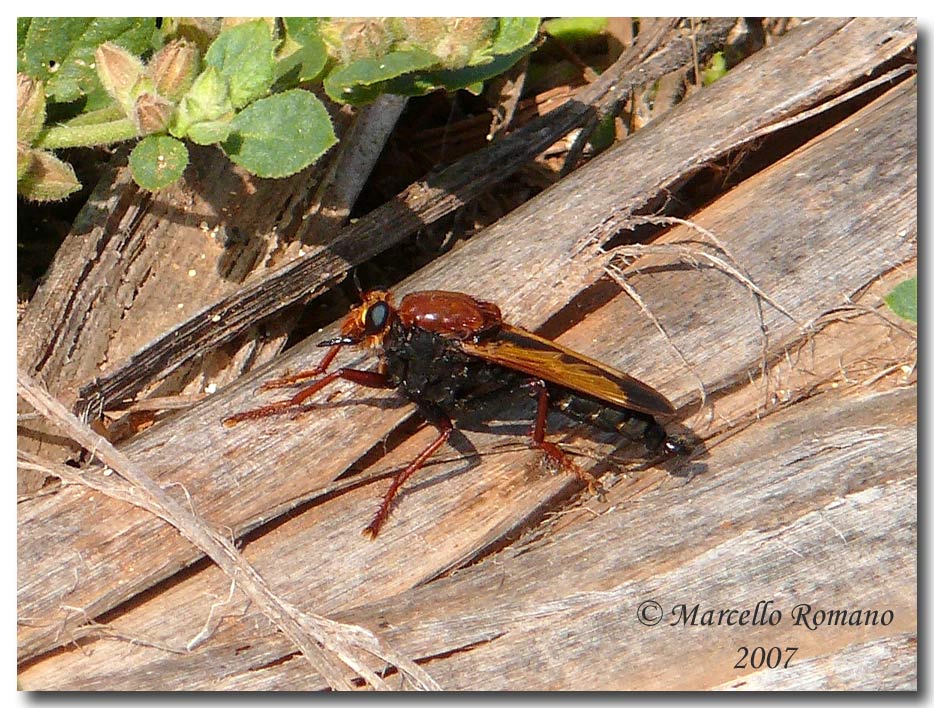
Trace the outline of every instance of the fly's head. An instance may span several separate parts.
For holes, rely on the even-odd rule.
[[[360,345],[369,348],[382,346],[385,337],[389,330],[396,312],[390,293],[384,290],[372,290],[362,294],[363,303],[352,309],[343,323],[340,336],[320,343],[319,346],[349,345]]]

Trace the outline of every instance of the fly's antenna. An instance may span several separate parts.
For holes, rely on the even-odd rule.
[[[352,280],[357,293],[359,299],[362,300],[364,292],[362,285],[359,278],[359,269],[354,269],[352,273]]]

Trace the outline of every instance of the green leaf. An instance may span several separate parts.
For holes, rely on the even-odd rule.
[[[707,65],[701,72],[702,82],[704,86],[709,86],[727,73],[728,69],[726,60],[723,52],[717,52],[712,56]]]
[[[140,141],[134,148],[129,157],[129,164],[133,178],[142,187],[153,192],[176,182],[183,172],[188,163],[188,152],[184,143],[169,136],[161,135],[150,135]]]
[[[169,130],[173,136],[180,138],[189,136],[193,125],[220,120],[228,120],[232,118],[234,109],[230,99],[228,84],[215,67],[209,66],[197,77],[189,90],[181,99]]]
[[[417,49],[393,52],[381,58],[359,60],[335,70],[325,78],[325,88],[330,98],[344,103],[357,104],[368,102],[385,93],[418,96],[439,89],[452,91],[467,88],[475,90],[486,80],[507,70],[534,47],[532,43],[537,35],[539,18],[500,18],[496,35],[491,44],[475,51],[470,64],[462,68],[448,69],[439,68],[440,59],[429,52]]]
[[[276,73],[276,64],[274,53],[276,43],[271,36],[269,26],[262,19],[225,29],[212,43],[205,56],[205,63],[217,70],[220,76],[228,81],[231,102],[235,108],[241,108],[257,98],[265,95],[274,82]]]
[[[497,56],[487,63],[479,65],[468,66],[461,69],[427,72],[409,77],[404,77],[392,85],[388,92],[406,95],[423,95],[433,90],[442,89],[453,91],[467,88],[479,84],[506,71],[530,51],[532,47],[525,47],[507,55]]]
[[[94,53],[99,44],[110,41],[138,55],[150,50],[155,30],[155,18],[93,18],[61,17],[57,18],[33,18],[27,23],[18,23],[18,48],[17,59],[18,71],[44,81],[49,99],[61,103],[71,102],[83,96],[102,93],[94,67]]]
[[[280,75],[295,65],[300,66],[297,77],[297,81],[302,82],[310,81],[317,78],[326,65],[328,56],[326,46],[318,33],[318,18],[285,18],[284,22],[288,39],[292,40],[298,45],[298,49],[288,59],[288,66],[279,68]]]
[[[904,319],[917,323],[917,277],[904,281],[896,286],[889,294],[884,297],[884,300],[888,306],[895,314]]]
[[[389,88],[389,82],[393,79],[438,65],[439,59],[431,53],[418,49],[392,52],[382,57],[361,59],[336,69],[325,77],[324,86],[327,93],[333,100],[345,103],[356,104],[372,101],[380,94],[397,92]]]
[[[23,160],[25,164],[22,170],[18,170],[19,176],[17,187],[18,193],[24,197],[31,200],[41,202],[61,200],[81,187],[75,175],[73,168],[67,163],[59,159],[49,152],[43,150],[29,149],[28,156]]]
[[[541,20],[536,17],[504,17],[499,19],[499,31],[492,47],[492,53],[496,55],[502,55],[513,54],[521,50],[520,57],[532,49],[531,44],[536,38]]]
[[[295,173],[312,163],[337,142],[327,111],[321,101],[308,91],[293,89],[254,102],[235,117],[231,124],[231,135],[223,146],[231,160],[261,177],[284,177]]]
[[[17,17],[17,53],[19,54],[23,50],[30,25],[33,19],[29,17]]]
[[[193,125],[188,129],[187,136],[192,142],[201,145],[209,145],[226,141],[231,133],[231,120],[219,120],[217,121],[205,121]]]
[[[565,42],[574,42],[600,35],[607,31],[608,17],[563,17],[549,20],[542,24],[542,29],[549,35]]]

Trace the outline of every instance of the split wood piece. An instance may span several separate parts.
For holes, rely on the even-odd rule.
[[[139,190],[132,181],[123,155],[105,172],[60,249],[19,325],[18,366],[42,380],[51,392],[70,407],[76,401],[80,385],[115,368],[158,335],[171,330],[210,303],[241,288],[243,281],[298,255],[303,237],[326,243],[343,224],[405,100],[389,96],[351,116],[344,111],[334,111],[335,129],[342,142],[316,165],[290,178],[264,181],[247,174],[216,149],[195,146],[182,181],[154,195]],[[219,349],[190,361],[147,393],[157,396],[197,394],[223,386],[279,352],[298,313],[288,311]],[[20,449],[38,452],[52,462],[72,456],[74,449],[38,422],[20,428]],[[136,429],[121,419],[110,428],[117,440]]]
[[[114,403],[132,397],[151,381],[165,376],[195,356],[215,348],[284,308],[306,302],[327,290],[351,268],[379,254],[417,230],[454,211],[525,164],[559,138],[627,98],[635,86],[645,84],[693,60],[695,49],[704,59],[720,47],[735,21],[716,19],[700,32],[695,42],[679,36],[648,57],[641,42],[628,51],[594,83],[584,88],[559,108],[515,131],[512,135],[407,188],[403,193],[340,232],[333,241],[310,250],[307,254],[207,306],[129,357],[118,367],[81,388],[75,410],[82,416],[95,416]]]
[[[913,250],[916,141],[910,116],[916,109],[916,94],[911,83],[872,104],[829,135],[818,138],[793,157],[750,180],[740,207],[771,214],[771,220],[762,220],[763,230],[719,234],[735,253],[737,241],[756,241],[771,267],[756,280],[767,293],[782,284],[797,284],[795,292],[808,294],[792,309],[803,321],[822,314],[809,303],[816,287],[832,282],[839,296],[861,289],[865,262],[879,270],[910,257]],[[373,490],[369,487],[334,498],[300,517],[302,530],[293,540],[283,525],[273,553],[266,559],[288,577],[314,572],[301,585],[301,593],[336,609],[348,601],[357,604],[393,595],[467,560],[528,517],[529,510],[542,508],[562,485],[534,473],[530,458],[486,455],[481,466],[460,458],[453,469],[474,468],[436,484],[417,486],[400,507],[379,548],[359,545],[334,550],[335,539],[359,539],[353,530],[370,514]],[[293,424],[295,435],[284,435],[283,426],[251,432],[242,439],[225,436],[219,422],[224,412],[245,407],[253,381],[224,399],[205,402],[197,411],[162,426],[127,448],[177,482],[183,483],[206,518],[242,531],[238,516],[257,503],[269,519],[296,499],[358,458],[365,446],[394,427],[406,413],[371,409],[343,400]],[[156,525],[121,508],[101,514],[102,502],[89,494],[64,490],[77,501],[70,511],[59,507],[55,519],[43,518],[41,501],[20,508],[30,516],[21,518],[21,617],[26,596],[43,601],[37,591],[52,590],[46,615],[51,625],[34,632],[32,642],[48,641],[55,608],[67,604],[96,609],[149,584],[195,558]],[[470,263],[481,261],[478,271],[464,273],[506,300],[506,287],[542,303],[542,307],[527,307],[532,317],[547,318],[554,289],[512,280],[485,258],[480,240],[445,257],[451,273],[466,272]],[[791,247],[799,240],[797,231],[788,232],[774,214],[795,215],[809,208],[816,228],[808,232],[809,248],[823,254],[844,234],[881,246],[885,250],[843,249],[852,260],[831,273],[819,270],[825,258],[807,260]],[[747,314],[746,340],[757,343],[761,332],[747,298],[723,296],[744,288],[716,280],[713,292],[706,283],[677,292],[679,301],[718,302],[717,317],[725,317],[724,308],[737,306]],[[645,341],[649,351],[665,351],[638,310],[614,311],[612,321],[632,341]],[[486,233],[519,244],[520,226],[544,217],[529,207]],[[833,195],[833,201],[804,199],[789,188],[765,205],[754,196],[772,183]],[[625,358],[641,359],[646,381],[673,376],[676,364],[650,360],[630,348]],[[618,340],[599,337],[588,353],[620,366]],[[194,604],[176,605],[171,618],[196,627],[205,617]],[[625,164],[634,164],[621,149],[621,165],[602,165],[614,176],[613,185],[627,184]],[[718,358],[721,370],[737,369],[750,363],[731,349]],[[846,164],[873,165],[841,189],[838,174],[847,174]],[[291,356],[296,370],[321,353],[310,345]],[[570,177],[600,187],[603,173],[589,167]],[[693,321],[670,328],[675,337],[701,331],[710,323]],[[421,535],[419,565],[413,565],[405,535]],[[531,251],[494,249],[503,258],[525,262]],[[849,231],[837,221],[817,217],[828,209],[849,220]],[[479,450],[493,450],[492,437],[474,436]],[[548,273],[548,258],[533,259],[534,272]],[[346,435],[351,418],[367,438]],[[810,169],[820,181],[807,182],[793,177]],[[102,555],[100,533],[108,533],[110,553]],[[333,551],[341,560],[340,567],[326,567]],[[429,272],[414,286],[433,287]],[[529,239],[541,241],[542,229],[531,228]],[[795,325],[781,318],[778,326],[790,332]],[[113,589],[114,576],[131,582]],[[442,522],[450,514],[460,520],[452,526]],[[93,539],[75,529],[96,529]],[[92,498],[97,512],[85,519]],[[309,465],[308,460],[328,460],[328,465]],[[473,507],[460,504],[466,498],[478,500]],[[565,250],[576,239],[565,233]],[[658,284],[662,291],[671,294],[670,283]],[[128,576],[127,567],[147,569]],[[681,274],[687,284],[697,273]],[[315,555],[314,547],[332,549]],[[657,292],[652,303],[666,299]],[[561,235],[560,223],[550,227]],[[314,544],[320,534],[325,546]]]

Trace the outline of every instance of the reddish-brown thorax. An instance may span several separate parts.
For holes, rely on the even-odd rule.
[[[499,307],[492,303],[475,299],[463,293],[443,291],[421,291],[405,295],[398,308],[397,315],[404,326],[413,326],[442,335],[455,337],[459,339],[467,339],[499,325],[503,321]]]

